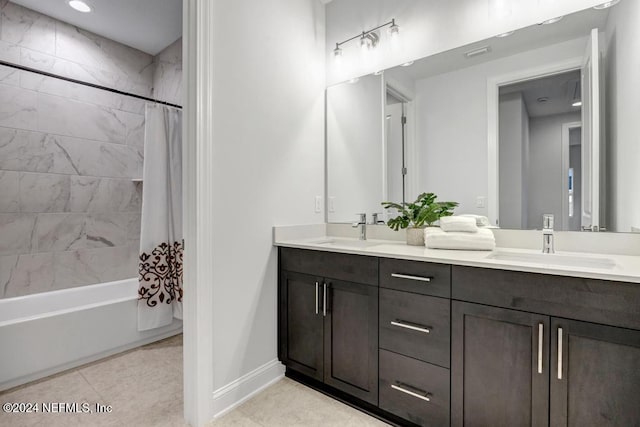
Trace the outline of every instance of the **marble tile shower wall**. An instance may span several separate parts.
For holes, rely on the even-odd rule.
[[[4,298],[135,277],[137,268],[142,187],[130,179],[142,176],[144,125],[144,101],[11,68],[0,66],[0,298]],[[2,9],[0,24],[0,59],[45,70],[139,94],[151,95],[153,83],[153,57],[146,54],[91,34],[8,2]]]

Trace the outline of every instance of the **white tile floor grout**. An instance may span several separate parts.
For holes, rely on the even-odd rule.
[[[71,427],[75,426],[100,427],[186,427],[182,417],[183,403],[182,378],[182,334],[174,337],[116,355],[34,382],[0,393],[0,403],[11,402],[36,403],[65,402],[89,403],[93,411],[96,404],[112,406],[112,413],[48,413],[8,414],[0,411],[0,426],[15,427]],[[382,422],[314,390],[288,379],[284,378],[222,417],[210,423],[208,427],[289,427],[338,426],[342,427],[361,426],[365,427],[386,426]]]

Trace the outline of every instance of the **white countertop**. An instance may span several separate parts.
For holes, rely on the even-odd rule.
[[[367,240],[366,247],[359,247],[359,239],[329,236],[298,238],[292,239],[280,238],[276,235],[273,240],[275,246],[315,250],[380,257],[412,260],[447,264],[526,272],[617,281],[636,283],[640,283],[640,256],[568,252],[555,252],[560,257],[576,257],[587,261],[592,258],[595,264],[601,264],[602,260],[611,261],[612,267],[600,267],[572,266],[553,263],[516,261],[491,258],[500,253],[534,255],[538,260],[542,259],[540,251],[527,249],[498,248],[493,251],[474,251],[429,249],[422,246],[410,246],[401,241],[383,240]]]

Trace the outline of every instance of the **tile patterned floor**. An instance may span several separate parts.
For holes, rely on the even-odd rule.
[[[13,389],[0,393],[0,403],[9,402],[87,402],[93,404],[113,405],[112,413],[95,414],[36,413],[26,414],[7,414],[0,411],[0,426],[15,427],[63,427],[86,426],[143,427],[150,426],[185,427],[182,417],[183,400],[182,381],[182,334],[123,353]]]
[[[183,400],[182,383],[182,334],[174,337],[107,358],[51,377],[0,393],[0,403],[11,402],[87,402],[93,404],[112,405],[112,413],[74,414],[55,413],[7,414],[0,411],[0,427],[76,427],[186,427],[182,417]],[[224,416],[210,423],[208,427],[296,427],[335,426],[346,427],[359,426],[366,427],[387,426],[380,421],[309,388],[285,378],[260,393]]]
[[[378,427],[387,426],[387,424],[339,402],[316,391],[291,380],[284,378],[229,413],[210,424],[210,427],[293,427],[297,426],[310,427],[335,427]]]

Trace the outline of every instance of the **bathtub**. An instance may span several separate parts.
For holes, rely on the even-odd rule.
[[[137,279],[124,280],[0,300],[0,391],[108,356],[123,351],[180,333],[182,329],[182,322],[176,319],[169,326],[142,332],[137,331]]]

